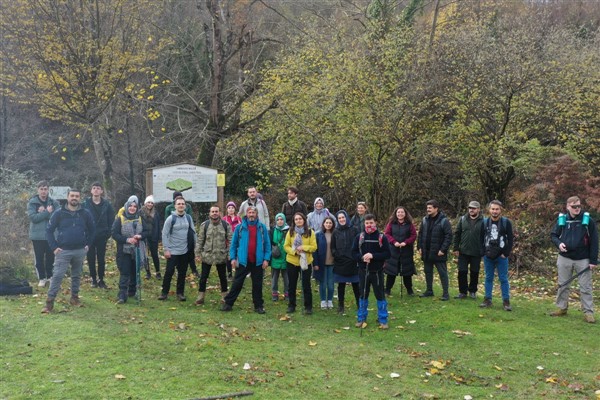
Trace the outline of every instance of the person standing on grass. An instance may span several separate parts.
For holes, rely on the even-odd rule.
[[[278,256],[272,251],[271,259],[272,299],[274,302],[279,300],[278,280],[281,275],[284,286],[284,296],[286,300],[288,300],[289,294],[289,281],[287,271],[286,255],[284,247],[285,238],[289,230],[289,227],[286,223],[285,217],[283,213],[278,213],[275,217],[275,227],[270,231],[272,248],[277,246],[279,255]]]
[[[176,296],[179,301],[187,301],[184,294],[185,284],[185,280],[190,253],[189,248],[191,244],[187,239],[190,229],[192,236],[196,237],[196,233],[192,218],[185,212],[186,208],[186,203],[183,197],[180,196],[175,199],[175,212],[167,217],[163,226],[162,233],[162,238],[164,255],[167,260],[167,264],[162,286],[162,292],[158,299],[162,301],[168,298],[172,278],[177,268]]]
[[[306,204],[302,201],[297,198],[298,194],[298,188],[293,186],[287,187],[287,196],[288,200],[282,206],[282,212],[286,217],[286,222],[290,227],[294,227],[294,218],[296,213],[302,213],[306,217],[308,214],[308,210]]]
[[[37,183],[37,195],[33,196],[29,201],[27,211],[30,222],[29,231],[29,238],[32,242],[35,259],[35,266],[39,281],[37,286],[44,287],[49,283],[53,273],[54,254],[50,248],[46,236],[46,229],[51,216],[60,208],[60,204],[55,200],[49,197],[49,183],[44,180]]]
[[[336,213],[337,225],[333,231],[331,245],[331,250],[334,261],[333,275],[334,283],[338,283],[338,313],[342,315],[345,311],[345,290],[347,285],[351,283],[357,307],[359,304],[359,286],[358,265],[352,254],[352,248],[355,238],[358,234],[357,229],[350,225],[350,218],[345,210],[341,210]]]
[[[227,215],[223,216],[223,220],[227,222],[231,227],[232,232],[234,232],[236,227],[241,223],[241,219],[236,213],[237,207],[234,201],[229,201],[226,206]],[[228,256],[227,263],[227,274],[229,279],[233,278],[232,271],[231,262]]]
[[[64,277],[69,266],[71,267],[71,293],[70,304],[77,307],[82,306],[78,295],[79,293],[83,262],[90,245],[94,241],[95,229],[93,218],[89,211],[81,207],[81,190],[72,188],[68,190],[66,206],[53,213],[46,230],[46,239],[55,256],[53,273],[48,292],[45,306],[41,313],[50,313],[53,309],[55,299],[60,289]]]
[[[556,303],[558,309],[549,315],[554,316],[563,316],[567,314],[570,289],[570,283],[564,283],[575,274],[581,274],[578,278],[580,290],[580,299],[585,321],[589,323],[595,323],[592,289],[592,272],[598,263],[598,254],[599,250],[597,225],[587,212],[582,213],[580,197],[572,196],[566,200],[566,214],[560,214],[558,220],[551,233],[551,239],[554,245],[558,248],[559,252],[557,263],[559,288],[557,292]]]
[[[238,215],[242,219],[246,216],[246,212],[247,208],[251,206],[255,207],[257,214],[257,219],[261,222],[269,229],[270,225],[269,213],[268,208],[264,200],[258,197],[259,195],[256,187],[252,186],[247,189],[248,199],[243,202],[240,207]]]
[[[117,304],[123,304],[127,301],[128,297],[134,297],[136,293],[137,279],[136,261],[140,266],[143,265],[146,257],[146,248],[145,241],[150,234],[150,227],[144,223],[144,219],[140,216],[138,196],[132,195],[128,199],[124,206],[125,211],[115,218],[112,228],[112,236],[117,245],[117,252],[116,256],[117,264],[120,273],[119,284],[119,290]],[[138,250],[140,259],[136,260]]]
[[[314,202],[314,210],[307,215],[307,220],[310,228],[314,230],[316,234],[321,231],[323,222],[326,217],[334,218],[328,209],[324,207],[324,201],[321,197],[317,197]]]
[[[484,219],[483,224],[483,248],[484,254],[483,258],[485,273],[485,297],[483,303],[479,307],[487,308],[492,306],[492,294],[494,282],[494,276],[496,269],[498,274],[498,278],[500,282],[504,310],[509,311],[513,311],[510,302],[510,287],[508,277],[508,270],[509,266],[508,259],[511,253],[513,246],[513,231],[511,221],[507,218],[502,216],[502,203],[498,200],[492,200],[489,205],[489,209],[490,217]]]
[[[160,216],[155,207],[154,199],[153,195],[149,195],[145,200],[140,212],[142,218],[144,223],[148,228],[149,234],[146,240],[147,246],[149,249],[153,262],[157,280],[162,278],[160,271],[160,260],[158,252],[158,246],[161,239],[161,228],[162,228]],[[146,273],[147,273],[146,278],[150,279],[151,277],[149,264]]]
[[[454,252],[454,256],[458,258],[458,280],[459,294],[454,298],[461,299],[469,297],[475,299],[478,285],[481,261],[482,247],[481,239],[483,231],[483,216],[481,212],[480,203],[476,201],[471,201],[468,206],[468,213],[462,216],[457,224],[454,234],[453,246]]]
[[[289,231],[285,239],[284,247],[286,254],[286,258],[289,281],[289,299],[287,313],[293,313],[296,309],[296,290],[299,278],[301,279],[304,302],[304,312],[307,316],[312,314],[313,303],[311,285],[311,276],[313,261],[313,254],[317,249],[316,235],[313,230],[309,228],[306,217],[303,213],[299,212],[293,215],[294,226]]]
[[[321,302],[321,309],[333,309],[333,299],[334,283],[333,278],[334,258],[331,249],[331,244],[333,233],[335,226],[335,221],[332,216],[325,217],[319,230],[316,235],[317,245],[317,250],[315,253],[315,262],[314,271],[315,279],[319,281],[319,291]],[[321,275],[317,278],[317,274]]]
[[[439,203],[435,200],[429,200],[426,204],[427,215],[423,220],[418,235],[417,247],[423,261],[426,281],[426,291],[419,296],[422,297],[430,297],[434,296],[433,289],[433,271],[434,265],[438,272],[442,286],[443,292],[441,299],[443,301],[449,301],[447,262],[448,251],[452,243],[452,230],[451,225],[446,215],[439,210]]]
[[[201,224],[199,228],[197,246],[197,251],[201,257],[201,274],[199,284],[199,293],[195,305],[204,305],[207,282],[212,265],[215,265],[219,276],[221,291],[221,300],[223,300],[228,290],[226,265],[228,257],[229,248],[232,238],[232,233],[231,226],[226,222],[222,220],[219,207],[215,205],[210,208],[209,215],[209,219]]]
[[[414,262],[414,245],[417,235],[412,217],[405,207],[399,206],[394,211],[388,220],[384,233],[390,244],[390,250],[391,256],[386,262],[384,268],[386,275],[386,281],[385,292],[387,296],[391,296],[391,291],[395,282],[396,276],[401,276],[405,287],[409,296],[414,295],[412,280],[412,276],[416,274],[416,270]]]
[[[225,297],[220,311],[230,312],[241,291],[246,277],[250,273],[252,282],[252,297],[255,312],[259,314],[265,314],[263,294],[263,280],[264,270],[268,267],[271,256],[271,245],[267,228],[262,222],[258,220],[257,212],[257,208],[253,206],[248,206],[246,210],[246,215],[243,219],[241,224],[237,226],[232,239],[229,253],[234,273],[234,277],[230,291]]]
[[[92,281],[91,286],[93,288],[98,287],[104,289],[108,289],[104,281],[106,261],[106,248],[109,237],[110,239],[112,225],[115,218],[115,213],[111,203],[103,198],[103,188],[101,182],[93,182],[91,188],[91,197],[88,197],[83,204],[83,207],[89,211],[94,219],[96,230],[95,240],[90,245],[87,255],[87,261]],[[96,271],[96,259],[98,263],[98,268]]]
[[[384,292],[384,280],[383,267],[386,260],[390,258],[390,252],[389,243],[384,234],[380,233],[377,228],[375,215],[371,214],[366,214],[364,220],[365,229],[355,238],[352,249],[354,257],[358,262],[359,276],[360,281],[359,286],[360,292],[359,307],[357,313],[357,320],[356,327],[362,328],[367,319],[368,311],[368,300],[370,287],[373,286],[373,291],[377,301],[377,319],[380,329],[388,329],[388,318],[387,303]]]
[[[175,200],[179,197],[184,198],[181,192],[175,191],[173,194],[173,202],[166,206],[164,216],[165,220],[172,214],[176,212],[176,207]],[[195,277],[199,277],[197,267],[195,261],[195,248],[190,248],[192,249],[188,249],[188,263],[192,273]],[[189,202],[185,202],[185,213],[190,216],[193,224],[193,211],[192,206]]]

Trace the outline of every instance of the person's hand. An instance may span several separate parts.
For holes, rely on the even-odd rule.
[[[590,270],[594,271],[593,270],[595,269],[597,265],[593,264],[589,264]]]
[[[50,205],[45,209],[50,213],[52,213],[54,209],[52,205]]]
[[[458,252],[460,251],[454,251],[453,254],[455,257],[458,257],[460,253]]]
[[[303,252],[303,247],[302,245],[297,247],[296,248],[296,252],[299,253]]]
[[[500,258],[506,258],[506,256],[502,254],[501,253]]]
[[[566,245],[564,243],[560,243],[559,246],[559,251],[562,252],[566,252],[567,250]]]
[[[437,255],[441,257],[442,255],[443,257],[445,253],[440,250],[439,250],[437,254]]]
[[[373,258],[373,257],[372,253],[365,253],[367,254],[363,255],[363,260],[365,263],[369,263]]]
[[[235,270],[237,267],[237,260],[233,259],[235,260],[231,260],[231,264],[232,270]]]
[[[319,269],[319,267],[315,265],[314,267],[313,265],[313,269],[316,271],[320,270]]]
[[[87,252],[89,250],[89,246],[87,244],[84,248],[85,251]]]
[[[54,250],[54,254],[57,255],[63,250],[61,248],[57,248]]]
[[[164,256],[166,259],[170,259],[171,257],[171,252],[167,250],[164,252]]]
[[[423,250],[419,249],[418,250],[419,255],[422,255],[422,251]]]
[[[44,206],[40,206],[37,211],[39,212],[37,213],[40,213],[44,211],[45,211],[45,210]]]
[[[265,270],[268,266],[268,261],[266,260],[264,260],[262,264],[262,269]]]
[[[137,240],[141,240],[141,238],[142,238],[140,234],[137,234],[132,237],[135,238]]]
[[[405,247],[406,245],[406,243],[405,242],[401,242],[399,247]]]
[[[396,242],[395,241],[394,246],[398,248],[402,247],[401,244],[402,243]]]

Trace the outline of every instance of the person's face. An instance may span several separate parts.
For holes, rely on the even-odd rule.
[[[321,201],[317,201],[315,204],[315,209],[319,210],[323,209],[324,205]]]
[[[376,221],[374,220],[365,220],[365,231],[368,228],[376,228]]]
[[[216,220],[220,218],[220,211],[218,207],[211,207],[209,213],[209,218],[213,220]]]
[[[231,206],[227,207],[228,216],[229,215],[234,215],[236,210],[237,209],[233,206]]]
[[[357,207],[357,211],[359,215],[364,215],[366,212],[367,210],[365,205],[359,204]]]
[[[257,191],[256,188],[249,188],[248,191],[248,197],[254,200],[255,199],[257,195]]]
[[[330,219],[326,219],[328,220],[325,220],[323,226],[324,224],[325,229],[329,231],[329,230],[333,229],[333,223]]]
[[[396,211],[396,216],[399,221],[403,221],[405,219],[406,215],[406,213],[404,209],[401,208]]]
[[[581,203],[580,201],[576,201],[567,205],[567,209],[572,216],[576,216],[580,214],[581,210]]]
[[[131,214],[135,214],[137,211],[137,207],[136,203],[131,203],[128,208],[128,213]]]
[[[469,207],[468,210],[469,215],[474,218],[478,216],[480,212],[480,209],[476,207]]]
[[[49,187],[47,186],[42,186],[37,189],[38,195],[42,200],[44,200],[48,197],[49,191]]]
[[[292,200],[296,199],[297,195],[296,193],[290,190],[287,193],[288,200],[292,201]]]
[[[175,205],[176,212],[179,214],[183,214],[185,212],[186,204],[184,199],[177,199]]]
[[[69,192],[68,197],[68,202],[69,206],[74,207],[75,207],[79,206],[80,200],[81,195],[80,192]]]
[[[255,209],[253,208],[249,208],[246,213],[248,220],[253,221],[256,219],[257,213]]]
[[[428,216],[434,217],[436,216],[438,212],[438,208],[436,208],[432,205],[427,205],[427,207],[426,211]]]
[[[145,205],[146,208],[151,211],[153,209],[154,205],[154,203],[152,202],[146,202]]]
[[[92,186],[91,191],[92,196],[98,197],[102,195],[103,193],[103,189],[99,186]]]
[[[497,219],[501,214],[501,208],[500,206],[496,204],[492,204],[491,206],[490,204],[489,210],[490,214],[493,219]]]
[[[346,216],[343,214],[338,214],[337,219],[339,224],[342,226],[346,225]]]
[[[278,217],[276,221],[276,225],[280,227],[284,226],[285,222],[284,218],[280,217]]]
[[[294,222],[297,227],[303,227],[304,225],[304,220],[300,215],[296,215],[294,218]]]

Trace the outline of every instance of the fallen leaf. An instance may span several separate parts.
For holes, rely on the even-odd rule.
[[[179,323],[177,326],[179,330],[186,330],[187,328],[186,324],[184,323]]]
[[[464,398],[464,400],[472,400],[473,398],[473,397],[469,395],[465,395]]]
[[[311,346],[316,346],[317,344],[317,342],[313,341],[309,341],[308,345]]]
[[[509,386],[506,384],[502,383],[494,386],[496,387],[496,388],[503,391],[507,391],[509,390]]]
[[[499,371],[500,371],[504,370],[500,367],[496,365],[494,365],[494,368]]]
[[[380,379],[381,379],[383,378],[384,377],[379,374],[376,374],[376,377]]]
[[[557,378],[553,376],[546,378],[545,382],[555,384],[558,382]]]
[[[169,308],[169,310],[177,310],[177,308],[176,307],[173,307]]]
[[[233,367],[237,367],[239,364],[236,362],[235,362],[231,364]]]
[[[277,371],[276,374],[277,377],[283,377],[284,375],[284,373],[279,371]]]
[[[446,365],[446,363],[442,361],[433,360],[432,362],[431,360],[429,364],[438,369],[444,369]]]
[[[543,366],[538,366],[536,367],[538,371],[539,369],[540,371],[545,369],[544,368]]]
[[[582,384],[578,383],[573,383],[568,385],[568,388],[574,390],[572,391],[578,392],[582,391],[584,387]]]
[[[249,363],[245,363],[243,367],[244,370],[250,370],[251,368],[250,364]]]
[[[337,329],[334,329],[334,332],[337,333],[341,333],[341,330]]]
[[[420,342],[419,345],[422,346],[426,346],[427,343],[425,342]]]
[[[286,314],[286,315],[283,316],[278,319],[281,321],[287,321],[291,320],[291,317],[290,316]]]
[[[115,379],[119,380],[123,380],[127,378],[123,375],[121,374],[117,374],[113,377],[115,377]]]
[[[348,326],[341,328],[345,330],[350,330],[350,327]]]
[[[366,322],[362,322],[361,326],[359,327],[362,329],[366,328],[368,325]]]
[[[463,337],[468,335],[472,335],[473,334],[467,331],[455,330],[454,330],[451,332],[455,334],[459,337]]]
[[[408,321],[410,324],[412,324],[416,323],[416,320],[412,320]]]
[[[390,373],[390,377],[393,378],[399,378],[400,376],[400,374],[396,373]]]

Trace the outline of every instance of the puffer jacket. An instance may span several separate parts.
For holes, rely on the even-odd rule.
[[[421,255],[422,260],[435,262],[436,261],[447,261],[448,253],[450,247],[452,243],[452,230],[450,222],[444,213],[439,212],[438,216],[433,220],[428,216],[423,219],[418,235],[417,248],[422,252]],[[428,239],[429,227],[433,222],[433,226],[431,232],[430,246],[429,249],[426,248]],[[444,253],[442,256],[437,255],[440,250]]]

